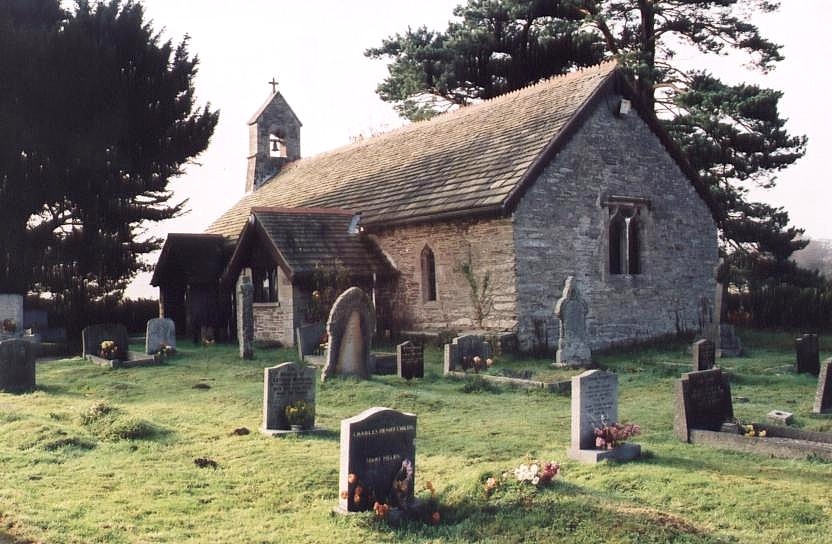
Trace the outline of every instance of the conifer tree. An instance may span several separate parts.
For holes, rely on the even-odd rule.
[[[509,92],[552,75],[614,56],[629,72],[638,96],[647,108],[652,108],[709,187],[719,209],[717,218],[733,282],[763,281],[817,284],[818,277],[801,273],[789,260],[790,254],[806,245],[798,238],[804,231],[788,226],[788,215],[783,209],[747,201],[748,182],[764,187],[774,186],[776,173],[804,155],[806,137],[789,135],[777,108],[781,93],[753,85],[729,85],[703,70],[682,70],[675,61],[678,47],[693,47],[704,55],[739,54],[755,69],[768,71],[783,59],[780,46],[765,39],[749,19],[750,13],[776,11],[779,2],[764,0],[473,0],[453,10],[457,17],[443,33],[422,28],[387,38],[380,47],[366,50],[367,57],[390,59],[389,76],[378,86],[378,95],[394,104],[405,118],[426,118],[437,111],[437,104],[464,104]]]
[[[185,202],[171,203],[170,180],[182,172],[182,167],[206,148],[219,115],[208,106],[196,108],[193,83],[198,60],[188,54],[187,39],[178,45],[162,40],[145,20],[141,4],[116,0],[93,4],[80,0],[73,11],[63,11],[58,0],[11,0],[0,3],[0,91],[0,227],[6,232],[0,239],[0,292],[46,291],[79,303],[106,295],[117,296],[142,265],[141,256],[160,247],[160,240],[144,237],[144,225],[183,213]]]

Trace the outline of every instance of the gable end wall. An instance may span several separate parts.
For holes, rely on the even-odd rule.
[[[712,273],[718,259],[716,226],[705,203],[654,134],[634,110],[621,118],[611,113],[619,98],[612,96],[599,99],[583,124],[525,193],[514,212],[514,236],[517,259],[517,283],[518,341],[522,350],[556,348],[559,332],[553,309],[568,275],[576,276],[589,303],[588,328],[593,349],[698,327],[697,304],[703,295],[712,301],[715,284]],[[651,199],[651,209],[646,213],[642,252],[643,273],[631,275],[608,274],[608,209],[601,204],[607,194]]]

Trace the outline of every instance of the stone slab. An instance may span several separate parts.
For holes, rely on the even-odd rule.
[[[820,368],[816,393],[815,399],[812,412],[818,414],[832,413],[832,372],[829,371],[830,365],[832,365],[832,358],[824,360]]]
[[[691,429],[689,437],[690,443],[706,445],[717,448],[764,456],[791,459],[806,459],[814,456],[832,460],[832,443],[821,442],[792,438],[774,436],[758,437],[746,437],[740,434],[707,430]]]
[[[571,450],[589,450],[594,449],[595,441],[594,429],[599,428],[605,423],[618,423],[618,378],[616,374],[600,370],[589,370],[571,379]]]
[[[724,422],[733,418],[733,410],[730,387],[727,377],[723,374],[719,368],[708,370],[685,373],[677,383],[676,388],[674,419],[674,436],[683,441],[689,441],[690,429],[719,430]]]
[[[779,410],[771,410],[767,415],[768,420],[774,423],[780,423],[786,425],[790,424],[793,420],[793,413],[788,412]]]
[[[173,320],[168,318],[156,318],[148,320],[146,325],[145,346],[145,354],[152,355],[158,353],[164,345],[173,350],[176,350],[176,337],[175,324]]]
[[[569,448],[566,455],[571,459],[584,463],[591,464],[596,464],[602,461],[606,460],[622,462],[629,461],[640,457],[641,453],[641,446],[638,444],[626,442],[611,450],[587,449],[579,449]]]
[[[321,377],[322,381],[336,375],[366,378],[370,375],[370,356],[372,341],[376,327],[375,310],[371,299],[364,291],[357,287],[350,287],[335,300],[331,309],[327,323],[327,330],[329,341],[326,356],[326,363]]]
[[[128,356],[127,352],[129,345],[129,337],[126,328],[120,324],[96,324],[85,327],[82,331],[82,337],[83,357],[95,356],[100,357],[101,343],[108,340],[115,341],[118,348],[116,353],[113,359],[122,360],[126,360]]]
[[[714,367],[716,351],[715,344],[707,339],[702,339],[693,343],[692,349],[693,361],[693,371],[709,370]]]
[[[0,342],[0,391],[17,393],[35,390],[36,385],[36,366],[37,346],[27,341],[20,339],[11,339]]]
[[[316,399],[315,367],[300,365],[293,362],[287,362],[282,364],[264,369],[263,415],[261,431],[267,434],[271,434],[277,431],[291,432],[289,423],[285,414],[286,407],[295,401],[302,400],[311,405],[313,411],[311,422],[307,427],[314,428],[314,410]]]
[[[398,376],[407,380],[424,377],[424,345],[418,344],[408,341],[396,345],[396,372]]]

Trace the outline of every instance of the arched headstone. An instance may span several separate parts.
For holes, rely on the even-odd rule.
[[[369,376],[371,344],[376,325],[375,310],[371,299],[364,291],[357,287],[350,287],[336,299],[330,312],[327,324],[327,331],[329,339],[325,366],[322,373],[322,382],[333,375],[346,375],[364,378]]]

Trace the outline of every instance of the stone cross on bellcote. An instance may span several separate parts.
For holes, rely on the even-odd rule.
[[[272,93],[276,95],[278,84],[279,83],[275,80],[274,76],[271,81],[269,83],[272,87]]]

